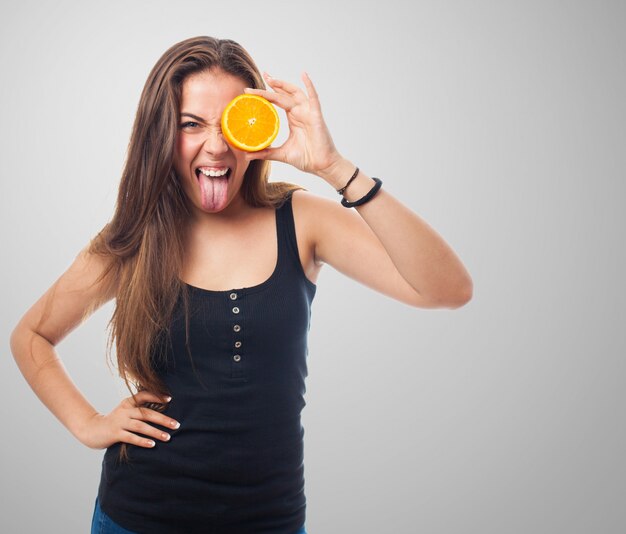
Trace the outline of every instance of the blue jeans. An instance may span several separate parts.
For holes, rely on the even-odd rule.
[[[98,498],[96,496],[94,511],[91,526],[91,534],[137,534],[122,527],[116,523],[101,509]]]
[[[101,508],[97,496],[96,498],[94,510],[91,527],[91,534],[137,534],[133,532],[125,529],[116,523],[107,515],[104,512]],[[304,524],[295,534],[307,534]]]

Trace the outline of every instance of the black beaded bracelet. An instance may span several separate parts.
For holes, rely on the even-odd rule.
[[[337,191],[339,195],[343,195],[344,192],[353,180],[355,179],[359,172],[359,168],[357,166],[356,169],[351,177],[344,187],[338,190]]]
[[[367,202],[373,198],[377,193],[380,189],[382,185],[382,180],[373,176],[372,178],[376,183],[372,188],[366,195],[359,199],[353,202],[348,202],[344,197],[341,201],[342,205],[348,208],[359,206]]]

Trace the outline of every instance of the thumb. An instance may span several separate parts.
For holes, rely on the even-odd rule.
[[[247,161],[250,161],[259,159],[277,161],[284,161],[283,151],[280,149],[283,147],[278,147],[274,148],[270,147],[259,151],[246,153],[246,157]]]

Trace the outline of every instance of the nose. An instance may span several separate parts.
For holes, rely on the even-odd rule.
[[[215,130],[208,133],[203,145],[203,149],[208,153],[217,156],[221,155],[225,153],[230,149],[224,138],[220,130]]]

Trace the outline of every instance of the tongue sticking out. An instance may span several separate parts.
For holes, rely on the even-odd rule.
[[[219,210],[224,208],[227,200],[228,186],[228,180],[226,176],[220,177],[209,177],[199,172],[199,183],[201,191],[203,209],[212,210]]]

